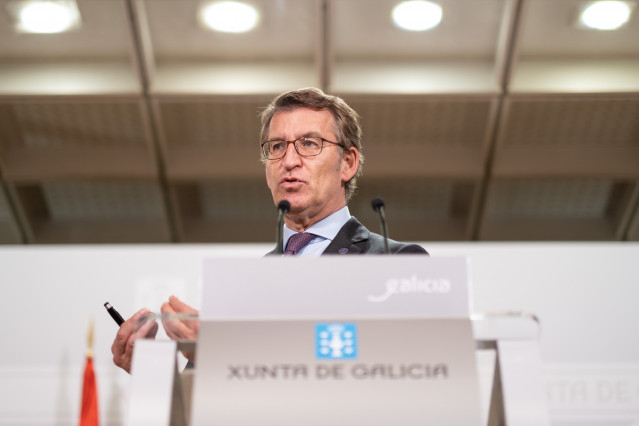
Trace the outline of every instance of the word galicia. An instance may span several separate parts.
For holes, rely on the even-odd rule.
[[[385,286],[387,291],[383,294],[378,296],[369,295],[367,299],[371,302],[378,303],[385,301],[394,295],[401,294],[426,293],[449,293],[451,290],[451,281],[445,278],[433,279],[428,278],[422,279],[417,278],[417,276],[413,274],[410,278],[392,278],[386,281]]]

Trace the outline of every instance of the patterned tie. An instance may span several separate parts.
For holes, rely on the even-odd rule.
[[[297,233],[291,237],[288,241],[286,249],[283,255],[295,255],[315,237],[315,235],[311,233]]]

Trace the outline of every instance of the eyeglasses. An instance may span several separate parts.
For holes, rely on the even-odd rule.
[[[273,140],[265,142],[261,145],[262,152],[265,158],[271,160],[275,160],[283,158],[286,154],[289,143],[293,143],[296,151],[300,155],[304,157],[310,157],[319,155],[323,148],[325,142],[336,145],[341,146],[341,144],[319,137],[302,137],[292,141],[282,140]]]

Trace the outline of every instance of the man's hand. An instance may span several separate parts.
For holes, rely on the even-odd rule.
[[[162,322],[167,336],[173,340],[197,340],[199,329],[199,321],[196,317],[192,319],[163,319]],[[168,302],[163,303],[161,310],[161,314],[186,314],[197,315],[198,311],[180,300],[174,296],[170,296]],[[189,352],[183,352],[183,354],[189,361],[195,362],[195,353]]]
[[[139,338],[155,338],[158,328],[157,322],[153,321],[147,321],[140,326],[139,321],[151,312],[147,308],[142,308],[121,325],[112,345],[111,349],[113,356],[113,362],[121,368],[130,373],[135,340]]]

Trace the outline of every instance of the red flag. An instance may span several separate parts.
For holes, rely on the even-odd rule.
[[[98,413],[97,389],[94,370],[93,366],[92,357],[88,357],[85,365],[84,376],[81,414],[80,419],[79,426],[99,426]]]
[[[87,356],[84,372],[82,403],[79,426],[99,426],[98,404],[97,388],[92,358],[93,325],[91,321],[89,330]]]

